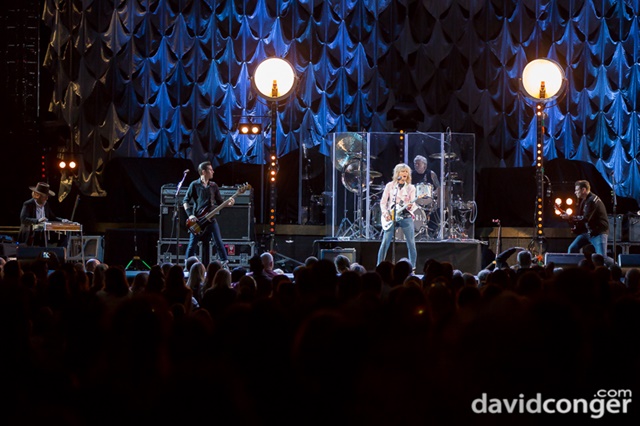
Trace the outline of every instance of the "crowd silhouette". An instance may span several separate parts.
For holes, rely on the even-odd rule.
[[[159,264],[129,280],[121,266],[101,264],[63,264],[51,272],[44,258],[28,263],[13,260],[3,262],[0,278],[2,424],[111,425],[121,421],[143,424],[187,424],[308,425],[351,424],[374,425],[547,424],[567,416],[475,414],[470,403],[484,393],[497,399],[540,393],[549,398],[591,398],[598,389],[638,389],[640,370],[640,270],[609,267],[588,258],[577,267],[567,268],[533,264],[523,255],[523,264],[486,269],[474,274],[461,272],[449,263],[428,259],[417,276],[407,259],[381,263],[371,272],[358,265],[332,261],[310,257],[290,275],[270,271],[270,256],[251,258],[249,268],[226,269],[218,261],[205,266],[192,259],[187,274],[180,264]],[[603,424],[632,424],[638,411],[634,406],[628,414],[605,414]],[[587,413],[577,417],[583,424],[592,420]]]

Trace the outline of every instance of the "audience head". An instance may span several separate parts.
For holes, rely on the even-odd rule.
[[[254,274],[258,274],[263,272],[264,269],[261,257],[258,255],[253,255],[249,260],[249,267],[250,271]]]
[[[213,281],[213,288],[231,288],[231,274],[228,270],[223,268],[217,271]]]
[[[527,268],[531,267],[532,263],[532,255],[530,251],[528,250],[522,250],[524,251],[520,251],[517,255],[517,261],[518,265],[522,268]]]
[[[339,254],[335,257],[334,261],[337,271],[341,274],[349,270],[351,265],[351,263],[348,257],[344,255],[340,254]]]
[[[191,267],[195,264],[200,262],[198,257],[196,256],[191,256],[187,258],[185,262],[185,270],[190,271],[191,271]]]
[[[262,266],[265,271],[272,271],[274,267],[274,260],[273,255],[269,252],[265,252],[260,255],[260,258],[262,262]]]
[[[86,272],[95,272],[96,267],[101,263],[98,259],[92,258],[90,260],[89,258],[86,262],[85,268]]]
[[[245,268],[240,266],[233,268],[231,272],[231,282],[234,283],[238,283],[241,279],[242,277],[246,276],[247,272]]]
[[[412,273],[413,267],[408,259],[400,259],[395,265],[393,269],[393,281],[394,285],[402,285],[407,277],[409,277]]]
[[[640,288],[640,269],[636,268],[630,268],[625,275],[625,284],[628,290],[632,294],[636,294]]]
[[[359,264],[355,262],[351,264],[351,270],[354,271],[360,275],[361,275],[367,272],[365,267],[364,266]]]
[[[305,259],[304,265],[308,267],[312,265],[313,264],[318,261],[318,258],[314,256],[310,256]]]

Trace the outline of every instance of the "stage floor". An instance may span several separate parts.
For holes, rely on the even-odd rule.
[[[456,269],[475,274],[483,268],[483,249],[487,244],[476,240],[447,240],[445,241],[436,241],[416,242],[417,256],[416,272],[421,273],[425,262],[429,259],[434,259],[441,262],[450,262]],[[316,257],[320,258],[337,255],[336,249],[355,249],[355,261],[362,265],[368,270],[374,270],[377,262],[377,257],[380,241],[370,240],[345,240],[323,239],[315,241],[314,245],[317,249]],[[398,241],[395,245],[395,256],[393,256],[393,243],[387,254],[387,260],[396,261],[407,256],[407,250],[406,243]]]

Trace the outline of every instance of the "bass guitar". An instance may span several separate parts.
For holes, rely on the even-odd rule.
[[[246,183],[235,190],[237,191],[221,204],[210,211],[204,210],[206,211],[194,220],[190,219],[187,219],[186,224],[188,231],[195,235],[199,235],[212,221],[217,214],[224,208],[228,206],[229,202],[233,199],[251,188],[251,185]]]
[[[381,225],[384,232],[390,229],[394,222],[396,217],[400,217],[400,215],[406,208],[410,204],[414,203],[421,198],[426,197],[426,194],[417,197],[412,200],[408,203],[396,208],[391,208],[389,211],[391,216],[389,220],[386,219],[382,213],[381,218]]]
[[[572,227],[571,232],[577,235],[587,232],[587,230],[584,221],[581,217],[575,217],[570,214],[568,220]],[[568,213],[557,204],[555,204],[554,207],[557,210],[562,214],[566,214]]]

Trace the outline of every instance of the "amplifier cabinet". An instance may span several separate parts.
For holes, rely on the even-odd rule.
[[[226,249],[230,267],[240,267],[249,268],[249,259],[255,255],[255,242],[251,241],[224,241],[224,245]],[[217,255],[213,242],[210,243],[210,252],[213,258],[220,260]]]
[[[244,240],[246,241],[253,240],[254,226],[253,210],[251,205],[238,206],[224,207],[216,217],[221,233],[223,240]],[[175,240],[178,236],[179,231],[179,238],[188,240],[190,234],[186,226],[187,215],[183,208],[178,209],[180,217],[178,223],[173,220],[174,206],[160,206],[159,229],[159,238],[162,240]]]
[[[160,204],[159,227],[159,240],[171,240],[178,237],[181,239],[188,239],[189,233],[186,226],[187,215],[181,203],[178,209],[179,218],[177,222],[174,219],[175,205],[170,205]]]
[[[578,263],[585,258],[584,254],[580,253],[551,253],[547,252],[545,255],[545,264],[554,263],[556,267],[560,267],[564,268],[571,267],[576,267],[580,264]]]
[[[83,249],[84,251],[84,259],[85,261],[92,258],[99,260],[100,262],[104,262],[104,236],[81,236],[70,236],[67,245],[67,260],[76,262],[78,261],[82,261]]]
[[[615,222],[615,228],[616,226],[615,235],[616,241],[618,242],[622,241],[623,233],[623,215],[616,215]],[[613,242],[614,215],[608,215],[609,227],[608,240]]]
[[[238,194],[235,199],[235,206],[248,205],[252,204],[253,198],[253,188],[252,188],[240,194]],[[223,199],[227,199],[233,195],[237,191],[239,187],[229,186],[222,186],[219,188]]]
[[[640,242],[640,216],[634,214],[629,216],[629,242]]]
[[[352,263],[356,262],[356,248],[335,248],[331,249],[320,249],[320,259],[324,259],[332,261],[335,261],[335,259],[338,255],[342,255],[348,258],[351,264]]]
[[[174,206],[176,202],[176,194],[177,184],[166,184],[161,187],[161,191],[160,204]],[[177,198],[177,202],[180,208],[182,208],[182,201],[187,191],[188,184],[181,187]]]
[[[248,241],[253,240],[254,228],[253,206],[250,204],[246,205],[236,205],[229,207],[223,208],[216,217],[221,233],[222,237],[224,241]]]
[[[221,233],[223,240],[236,241],[241,240],[248,241],[253,240],[254,228],[254,222],[252,205],[247,205],[235,206],[223,208],[216,217]],[[178,223],[173,219],[174,211],[174,206],[161,205],[159,219],[159,240],[174,241],[176,238],[189,240],[190,234],[186,226],[187,215],[183,208],[178,208],[179,218]]]
[[[176,194],[177,184],[166,184],[161,187],[161,192],[160,203],[173,206],[176,202]],[[235,198],[235,205],[248,205],[252,203],[253,199],[253,187],[249,190],[239,195]],[[237,191],[239,187],[231,186],[221,186],[219,189],[222,196],[225,200],[231,196]],[[182,201],[187,191],[189,183],[185,183],[180,189],[178,193],[177,201],[180,206],[182,206]]]
[[[66,256],[66,247],[47,247],[25,246],[21,245],[17,247],[17,260],[31,262],[38,260],[46,261],[50,270],[54,270],[67,261]]]

